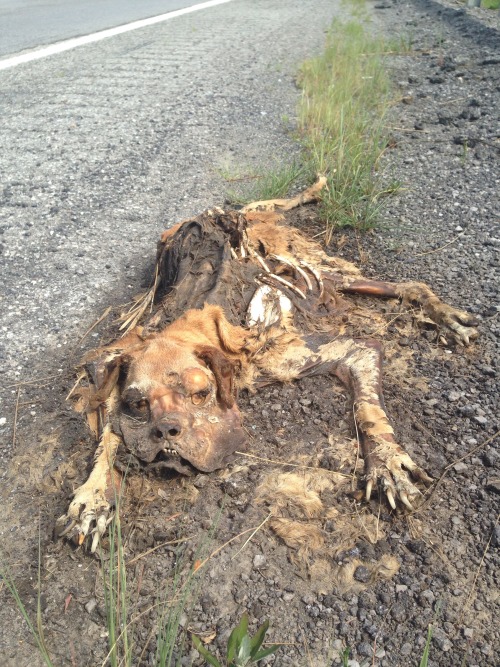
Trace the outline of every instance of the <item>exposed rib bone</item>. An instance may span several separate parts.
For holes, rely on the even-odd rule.
[[[266,272],[267,273],[271,273],[271,271],[267,265],[265,261],[260,255],[259,253],[250,249],[251,256],[257,260],[262,267]]]
[[[273,254],[269,256],[289,266],[298,272],[304,279],[306,283],[308,290],[312,292],[312,285],[310,280],[306,273],[300,267],[297,263],[295,263],[289,259],[279,255]]]
[[[298,265],[296,265],[295,268],[304,279],[309,290],[311,292],[313,291],[312,284],[306,272]]]
[[[306,299],[306,295],[297,287],[293,285],[293,284],[281,277],[275,274],[271,273],[270,272],[269,277],[274,279],[293,291],[299,295],[302,299]],[[264,278],[264,276],[261,277]]]
[[[302,260],[301,259],[300,264],[302,266],[311,272],[311,273],[315,278],[318,284],[320,291],[320,298],[323,294],[324,290],[324,284],[321,277],[321,273],[316,269],[307,263]]]

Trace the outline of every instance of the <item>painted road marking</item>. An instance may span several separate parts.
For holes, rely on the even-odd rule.
[[[141,28],[157,24],[183,15],[230,2],[232,0],[208,0],[208,1],[195,5],[126,24],[79,37],[66,40],[23,54],[10,57],[0,61],[0,70],[4,70],[22,64],[64,52],[78,47]]]

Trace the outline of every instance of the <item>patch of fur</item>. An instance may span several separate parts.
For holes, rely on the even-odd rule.
[[[355,513],[340,510],[331,504],[334,497],[350,483],[349,477],[320,469],[313,471],[273,474],[267,475],[257,489],[256,502],[266,504],[271,514],[269,527],[293,552],[289,559],[310,578],[312,586],[319,592],[331,592],[333,587],[341,592],[361,590],[381,579],[388,579],[398,571],[399,565],[396,559],[390,556],[384,556],[379,561],[366,563],[353,557],[342,558],[342,563],[338,562],[339,554],[349,554],[361,539],[375,545],[386,534],[378,518],[366,508],[356,509]],[[359,565],[366,567],[370,573],[369,582],[363,583],[354,579],[354,572]],[[344,453],[353,463],[352,444]],[[325,494],[330,502],[325,503]]]
[[[332,490],[334,486],[334,481],[318,469],[318,473],[311,472],[295,473],[284,473],[277,475],[269,475],[257,488],[256,502],[269,504],[271,514],[279,514],[286,509],[292,512],[292,514],[308,518],[318,517],[324,509],[320,494],[326,490]]]
[[[33,485],[40,490],[45,490],[43,484],[43,479],[45,475],[45,469],[53,459],[54,452],[59,445],[58,435],[54,434],[39,436],[39,443],[29,448],[29,453],[14,456],[11,460],[8,471],[8,476],[12,478],[16,478],[17,483],[24,483],[26,486]]]
[[[324,571],[324,566],[320,563],[319,568],[313,567],[309,568],[310,573],[313,586],[319,592],[330,592],[332,584],[337,591],[341,594],[348,592],[357,593],[382,580],[389,580],[396,575],[399,570],[399,563],[395,557],[385,553],[378,561],[372,562],[366,562],[359,559],[353,559],[344,564],[338,565],[330,569],[329,575],[330,579],[325,588]],[[366,583],[357,581],[354,577],[356,571],[359,566],[365,567],[369,573],[369,578]]]
[[[295,521],[280,517],[282,518],[274,518],[270,520],[269,524],[272,529],[288,546],[301,552],[304,558],[311,553],[323,549],[325,541],[322,532],[319,527],[314,524]]]

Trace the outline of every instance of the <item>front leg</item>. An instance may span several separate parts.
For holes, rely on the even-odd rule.
[[[305,339],[315,353],[314,358],[315,364],[309,363],[302,372],[302,376],[327,371],[334,373],[352,392],[354,401],[354,414],[365,465],[366,499],[369,500],[374,486],[380,484],[392,508],[396,509],[396,497],[409,509],[413,509],[412,502],[422,494],[410,478],[409,472],[417,480],[427,483],[433,481],[411,458],[395,440],[393,429],[385,410],[382,394],[381,371],[382,354],[380,344],[376,341],[364,341],[344,338],[318,344],[318,334]]]
[[[89,532],[94,532],[91,548],[92,553],[96,550],[100,538],[104,533],[111,517],[111,511],[119,491],[120,481],[119,474],[113,468],[113,462],[116,451],[122,439],[112,432],[109,423],[104,429],[95,457],[94,467],[87,481],[74,492],[74,497],[66,513],[59,518],[56,523],[56,534],[60,537],[65,536],[70,539],[74,539],[81,546]]]

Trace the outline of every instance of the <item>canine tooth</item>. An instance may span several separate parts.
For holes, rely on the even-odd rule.
[[[163,452],[170,455],[179,456],[179,454],[174,449],[165,447],[163,450]]]

